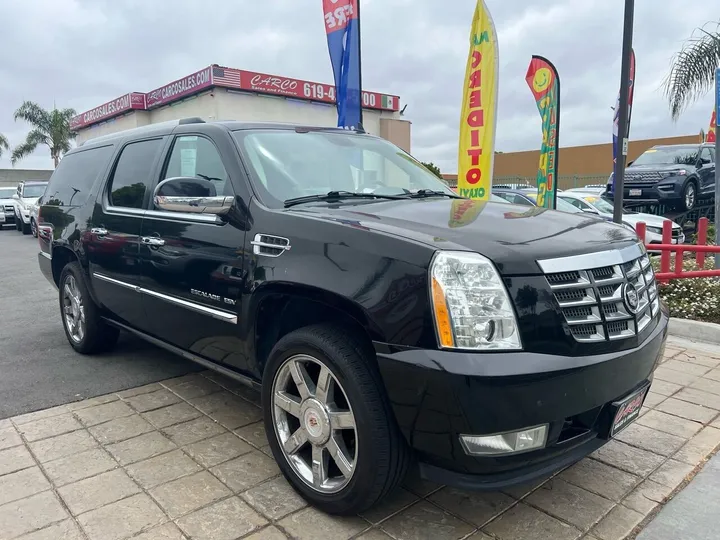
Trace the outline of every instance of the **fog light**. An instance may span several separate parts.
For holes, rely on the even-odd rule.
[[[547,437],[548,425],[543,425],[518,431],[492,435],[461,435],[460,439],[466,453],[470,455],[485,456],[503,455],[519,453],[541,448],[545,446]]]

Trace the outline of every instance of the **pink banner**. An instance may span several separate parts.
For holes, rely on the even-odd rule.
[[[131,110],[144,110],[146,106],[145,103],[145,94],[136,92],[132,92],[95,108],[80,114],[72,118],[70,122],[71,129],[78,129],[107,120]]]

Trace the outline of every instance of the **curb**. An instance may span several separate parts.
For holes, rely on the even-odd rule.
[[[678,318],[670,318],[669,323],[669,335],[683,338],[694,341],[702,342],[710,344],[720,345],[720,324],[710,323]]]

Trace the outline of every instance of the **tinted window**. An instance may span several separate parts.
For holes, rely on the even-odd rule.
[[[712,162],[713,161],[711,157],[710,149],[708,147],[704,147],[701,151],[700,156],[700,161],[704,164],[708,164]]]
[[[143,208],[145,197],[150,181],[150,176],[157,156],[162,146],[162,139],[155,139],[129,144],[123,149],[114,171],[110,186],[109,203],[114,206],[132,208]]]
[[[52,175],[46,190],[43,188],[46,194],[43,204],[62,206],[81,206],[86,202],[93,186],[98,178],[104,173],[113,150],[113,146],[105,146],[73,153],[66,156],[61,160],[57,168]]]
[[[209,181],[214,185],[216,194],[220,195],[233,196],[233,191],[229,178],[216,147],[209,139],[198,136],[180,136],[175,140],[165,173],[164,179],[175,177],[196,177]]]

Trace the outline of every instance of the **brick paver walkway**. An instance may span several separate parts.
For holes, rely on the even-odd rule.
[[[592,456],[543,483],[494,493],[468,493],[411,479],[382,505],[357,518],[330,518],[305,504],[282,478],[270,454],[262,425],[257,395],[230,380],[208,371],[0,421],[0,540],[117,540],[131,538],[146,540],[232,540],[240,538],[271,540],[290,538],[313,540],[449,539],[556,540],[619,540],[632,532],[720,443],[720,348],[715,352],[686,349],[671,340],[640,420]]]

